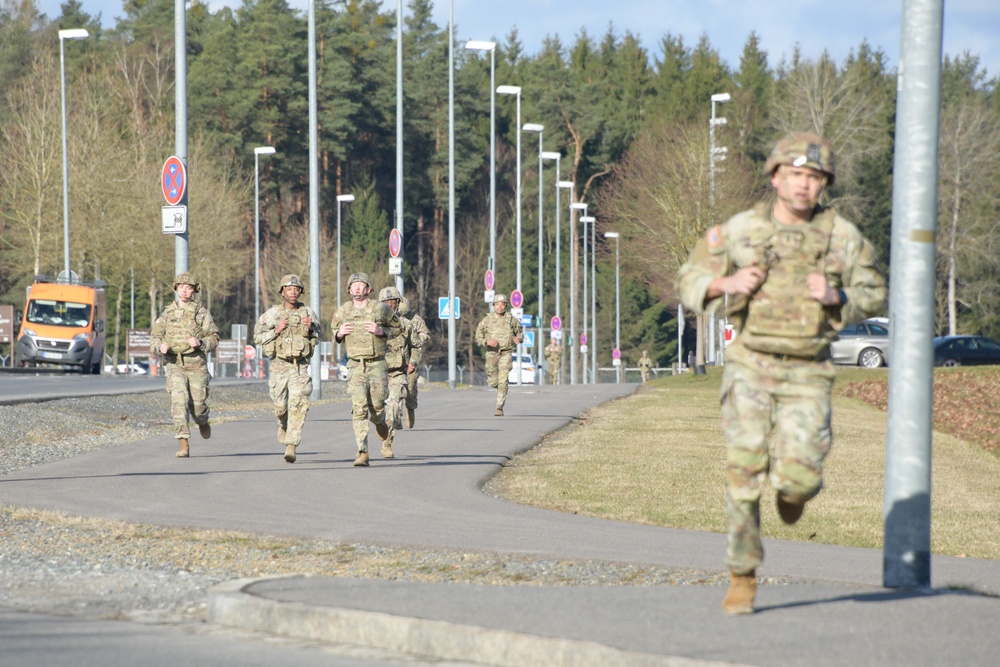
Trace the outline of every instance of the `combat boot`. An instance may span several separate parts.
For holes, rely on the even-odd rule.
[[[500,417],[504,416],[503,408],[498,406],[495,410],[494,415]]]
[[[204,424],[199,424],[199,428],[200,434],[203,439],[210,439],[212,434],[212,430],[210,424],[206,423]]]
[[[357,467],[369,467],[369,457],[368,452],[364,451],[359,451],[354,461],[353,465]]]
[[[394,458],[394,454],[392,448],[393,437],[390,437],[384,441],[381,447],[381,452],[382,458],[386,459],[390,459]]]
[[[186,458],[190,456],[189,449],[189,442],[187,438],[178,438],[179,444],[179,449],[177,453],[176,452],[176,457],[181,458]]]
[[[805,503],[794,503],[783,494],[780,490],[777,494],[777,508],[779,515],[783,522],[789,525],[795,524],[801,517],[803,513]]]
[[[375,423],[376,432],[379,438],[384,441],[388,437],[389,433],[389,426],[385,422]]]
[[[752,614],[754,610],[753,605],[757,586],[755,574],[755,570],[751,570],[749,574],[741,575],[730,571],[730,585],[722,604],[723,612],[728,615],[737,615]]]
[[[407,428],[412,429],[415,423],[415,409],[407,407]]]
[[[289,463],[294,463],[296,460],[296,445],[287,444],[285,449],[284,460]]]

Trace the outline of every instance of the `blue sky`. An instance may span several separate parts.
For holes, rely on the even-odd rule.
[[[791,53],[797,43],[806,58],[815,58],[825,50],[840,63],[864,38],[887,54],[890,66],[896,68],[901,39],[900,26],[904,0],[802,0],[782,2],[771,0],[519,0],[453,0],[457,40],[504,38],[515,25],[526,51],[535,53],[546,35],[558,35],[564,43],[571,43],[584,27],[595,40],[601,38],[611,24],[619,35],[626,30],[638,35],[654,57],[659,51],[659,40],[667,33],[683,36],[686,44],[693,46],[704,33],[729,65],[735,68],[749,32],[756,31],[772,65]],[[1000,76],[1000,0],[944,0],[944,53],[954,56],[968,50],[979,57],[990,78]],[[122,14],[122,0],[81,0],[85,10],[94,15],[101,12],[105,25],[112,25],[116,16]],[[435,1],[435,20],[443,27],[448,24],[449,5],[447,0]],[[51,16],[59,15],[59,0],[40,0],[41,10]],[[209,0],[213,8],[224,5],[239,6],[240,0]],[[289,0],[290,6],[305,10],[308,0]],[[396,3],[392,0],[383,0],[383,6],[394,11]]]

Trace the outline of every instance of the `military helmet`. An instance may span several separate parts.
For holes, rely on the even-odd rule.
[[[279,294],[282,293],[283,289],[288,286],[292,286],[300,288],[300,294],[305,292],[305,286],[298,275],[290,274],[282,276],[279,287]]]
[[[799,167],[805,166],[824,172],[828,178],[827,185],[832,185],[835,177],[835,161],[833,148],[831,142],[824,138],[812,133],[793,133],[784,137],[776,143],[766,162],[764,169],[765,175],[771,176],[779,165],[788,165]]]
[[[349,291],[351,285],[356,282],[361,282],[367,285],[369,289],[372,289],[372,286],[370,278],[367,273],[361,272],[354,272],[349,278],[347,283]]]
[[[193,272],[185,271],[176,276],[173,283],[173,291],[177,289],[178,285],[183,284],[191,285],[196,293],[200,291],[200,281],[197,275]]]
[[[500,293],[494,295],[492,303],[494,304],[499,303],[505,303],[505,304],[509,303],[507,295]]]
[[[404,316],[407,315],[410,309],[410,305],[408,299],[404,296],[400,301],[397,309],[399,314]]]
[[[382,289],[379,294],[379,301],[384,302],[394,299],[398,301],[402,299],[396,287],[390,286]]]

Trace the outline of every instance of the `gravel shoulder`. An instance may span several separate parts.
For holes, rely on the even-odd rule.
[[[158,623],[204,623],[208,589],[217,583],[238,578],[298,574],[435,582],[465,582],[486,585],[676,585],[720,583],[720,573],[643,567],[604,562],[539,560],[504,554],[420,551],[379,546],[262,535],[236,531],[187,530],[79,517],[12,506],[0,506],[0,606],[23,611]],[[136,446],[139,442],[170,431],[169,398],[164,391],[144,394],[65,399],[34,405],[0,406],[0,475],[103,448]],[[255,384],[213,387],[210,400],[213,424],[272,414],[265,384]],[[348,401],[343,385],[336,384],[324,393],[324,402]]]

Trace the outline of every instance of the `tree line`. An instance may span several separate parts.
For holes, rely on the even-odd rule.
[[[515,30],[496,40],[495,83],[522,87],[520,123],[542,123],[543,150],[561,153],[559,178],[575,184],[561,193],[561,276],[555,276],[555,170],[549,161],[539,175],[536,133],[522,135],[521,204],[525,312],[535,313],[540,181],[544,213],[542,235],[546,319],[553,313],[556,279],[567,305],[571,288],[582,302],[580,263],[575,265],[576,286],[569,285],[570,246],[583,244],[580,226],[570,226],[569,202],[586,202],[597,219],[596,247],[599,365],[609,365],[615,325],[614,249],[602,237],[610,229],[622,233],[622,355],[628,365],[646,348],[661,366],[677,358],[675,270],[704,230],[766,193],[760,169],[774,139],[792,129],[816,131],[830,137],[837,149],[837,178],[828,200],[872,238],[888,271],[896,78],[882,51],[863,40],[843,63],[793,53],[773,61],[750,32],[738,64],[725,64],[705,34],[693,41],[668,33],[651,54],[634,34],[610,29],[602,36],[579,32],[570,43],[551,36],[530,54]],[[0,2],[0,132],[7,168],[0,172],[0,300],[19,305],[34,274],[56,274],[62,266],[62,194],[59,29],[87,27],[90,39],[65,44],[72,260],[74,272],[108,281],[113,334],[128,326],[130,292],[136,284],[136,326],[145,326],[171,295],[174,240],[160,232],[159,169],[174,147],[174,0],[125,0],[122,17],[107,31],[74,0],[52,19],[40,15],[34,0]],[[287,272],[308,277],[309,170],[307,17],[281,0],[258,0],[212,12],[204,1],[189,4],[187,24],[190,260],[219,324],[251,323],[254,305],[254,149],[273,145],[277,153],[259,159],[262,310],[277,298],[276,283]],[[316,2],[322,310],[329,315],[345,295],[336,293],[336,253],[341,251],[342,281],[354,270],[369,271],[376,284],[389,284],[386,249],[395,214],[395,9],[374,0],[328,0]],[[999,334],[996,254],[1000,113],[995,86],[972,53],[945,59],[941,143],[938,330]],[[430,0],[410,0],[403,23],[404,135],[404,292],[431,325],[437,341],[429,362],[443,366],[445,328],[433,316],[438,297],[448,294],[448,32],[432,20]],[[472,342],[476,320],[484,313],[483,278],[489,251],[490,58],[455,43],[456,295],[466,304],[458,327],[460,364],[473,369],[479,361]],[[515,98],[496,95],[497,290],[514,288],[518,123]],[[716,173],[709,169],[709,97],[725,91],[733,98],[716,110],[728,123],[716,127]],[[337,247],[338,194],[357,197],[342,207],[341,249]]]

